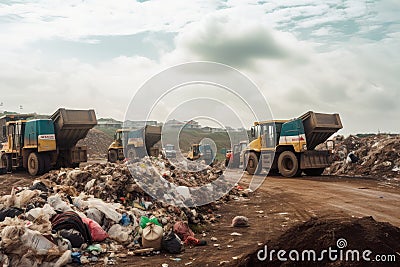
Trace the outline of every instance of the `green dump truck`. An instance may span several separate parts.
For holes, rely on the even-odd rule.
[[[18,168],[23,168],[27,170],[30,175],[39,175],[44,173],[54,167],[77,167],[79,163],[87,161],[87,150],[85,146],[76,146],[77,142],[81,139],[85,138],[89,130],[97,124],[97,121],[94,110],[68,110],[60,107],[49,119],[36,119],[28,120],[26,119],[8,120],[3,127],[3,135],[7,141],[3,143],[0,153],[0,168],[1,172],[10,172]]]

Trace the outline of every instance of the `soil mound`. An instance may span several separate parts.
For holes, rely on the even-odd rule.
[[[97,129],[91,129],[88,133],[86,137],[78,142],[78,145],[86,145],[88,150],[88,157],[92,159],[103,158],[107,158],[108,148],[113,141],[113,138],[108,135],[102,131]]]
[[[375,221],[372,217],[364,217],[362,218],[352,218],[330,219],[313,218],[306,222],[295,226],[289,229],[278,238],[274,240],[266,241],[267,253],[259,253],[260,249],[244,258],[240,266],[337,266],[398,266],[400,259],[400,228],[394,226],[388,223]],[[316,252],[316,260],[308,261],[308,254],[305,254],[306,261],[302,260],[302,252],[307,250],[312,250]],[[323,260],[318,260],[321,256],[323,250],[329,250],[330,247],[338,252],[332,254],[332,257],[337,256],[337,260],[331,260],[327,251],[324,255]],[[382,263],[375,260],[377,255],[385,255],[386,259],[391,254],[391,262]],[[280,261],[277,257],[277,251],[285,249],[287,261]],[[372,261],[369,262],[363,259],[362,255],[365,250],[370,250],[371,254],[366,256]],[[292,254],[292,261],[289,256],[291,250],[295,250],[300,253],[298,261],[296,258],[296,253]],[[355,254],[348,252],[350,250],[356,250],[360,253],[358,262]],[[269,259],[271,250],[276,250],[271,262]],[[261,257],[268,255],[264,262],[259,260],[257,254]],[[265,246],[261,247],[265,252]],[[340,252],[343,252],[341,259]]]

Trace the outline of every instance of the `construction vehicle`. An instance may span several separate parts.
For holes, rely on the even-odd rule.
[[[143,158],[146,154],[152,156],[156,156],[160,153],[158,147],[154,146],[161,138],[161,127],[155,126],[146,125],[146,126],[136,130],[130,129],[118,129],[114,135],[114,140],[111,144],[108,149],[108,161],[113,163],[126,158],[132,159],[139,158]],[[126,151],[124,151],[124,143],[126,147]]]
[[[3,129],[3,133],[7,138],[7,142],[3,144],[1,152],[0,170],[8,172],[20,168],[27,169],[30,175],[39,175],[45,173],[53,167],[78,167],[79,163],[87,161],[87,148],[84,146],[76,146],[77,142],[81,139],[85,138],[89,130],[97,124],[97,122],[94,110],[67,110],[61,107],[49,119],[15,120],[8,120]]]
[[[207,144],[192,144],[189,151],[187,158],[188,159],[193,161],[199,159],[203,160],[207,163],[205,164],[212,164],[214,160],[214,153],[211,147],[211,145]]]
[[[232,168],[239,168],[242,162],[240,160],[242,153],[242,151],[246,150],[247,144],[248,146],[248,141],[242,141],[238,144],[234,144],[233,146],[233,150],[229,150],[232,152],[228,155],[227,153],[225,161],[225,166],[229,166],[228,165]]]
[[[332,114],[316,113],[309,111],[298,118],[291,120],[278,120],[259,122],[255,122],[251,130],[251,135],[256,138],[247,147],[243,156],[244,168],[249,174],[259,174],[263,168],[269,168],[269,173],[275,173],[279,172],[283,177],[291,177],[298,176],[303,172],[308,175],[321,175],[326,167],[330,166],[331,160],[331,151],[327,150],[315,150],[316,146],[324,142],[333,134],[343,127],[338,114]]]

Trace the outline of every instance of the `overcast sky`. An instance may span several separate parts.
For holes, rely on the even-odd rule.
[[[0,110],[44,113],[51,114],[59,107],[76,108],[94,108],[98,116],[123,119],[128,105],[134,94],[143,83],[157,73],[171,66],[191,61],[213,61],[226,64],[239,70],[255,82],[268,101],[275,118],[293,118],[309,110],[340,113],[344,127],[343,133],[374,132],[400,132],[400,4],[399,0],[367,1],[330,0],[316,1],[307,0],[241,1],[193,0],[189,1],[153,0],[144,1],[70,0],[0,1],[0,106]]]

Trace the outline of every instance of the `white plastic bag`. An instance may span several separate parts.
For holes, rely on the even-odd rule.
[[[114,240],[121,243],[125,243],[130,242],[131,237],[130,234],[132,232],[132,228],[130,227],[126,227],[122,226],[119,224],[116,224],[112,225],[108,232],[109,237]]]
[[[30,229],[26,229],[25,233],[21,236],[21,241],[23,242],[24,246],[26,246],[33,250],[37,255],[58,255],[61,253],[60,252],[56,244],[53,243],[43,236],[40,232],[31,230]]]
[[[117,223],[121,220],[122,216],[121,214],[116,211],[116,209],[120,207],[120,204],[116,203],[106,203],[100,199],[92,198],[88,200],[88,207],[91,208],[95,208],[102,212],[108,218],[112,220]]]
[[[58,193],[56,195],[52,196],[50,196],[47,200],[48,203],[56,210],[64,212],[69,211],[73,211],[71,207],[64,201],[63,201]]]

